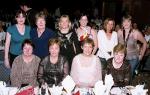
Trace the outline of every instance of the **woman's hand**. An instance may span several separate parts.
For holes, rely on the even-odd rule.
[[[4,61],[5,67],[9,69],[10,68],[9,59],[7,58],[6,57]]]

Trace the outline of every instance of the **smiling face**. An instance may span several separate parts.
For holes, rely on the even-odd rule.
[[[36,24],[39,29],[44,29],[46,25],[46,23],[45,18],[40,17],[36,20]]]
[[[56,57],[59,55],[60,50],[60,46],[59,45],[55,43],[56,44],[54,44],[50,46],[49,47],[49,51],[51,56]]]
[[[61,29],[66,29],[70,28],[70,25],[71,23],[68,17],[67,16],[65,17],[61,17],[59,23],[60,30]]]
[[[87,26],[88,20],[87,16],[82,16],[79,21],[80,22],[80,26],[83,27]]]
[[[88,43],[85,43],[82,47],[83,51],[83,55],[84,54],[88,56],[92,54],[93,48],[92,44]]]
[[[17,15],[16,18],[17,23],[21,25],[25,23],[25,16],[21,13]]]
[[[114,53],[114,61],[118,64],[122,64],[125,56],[126,55],[122,52],[118,52]]]
[[[124,19],[123,21],[123,25],[124,29],[130,29],[131,27],[131,20],[127,19]]]
[[[106,26],[107,31],[111,31],[110,32],[112,31],[114,26],[114,22],[111,20],[109,21],[108,22]]]
[[[26,56],[31,56],[33,52],[33,47],[29,44],[25,43],[27,44],[24,44],[23,49],[23,54]]]

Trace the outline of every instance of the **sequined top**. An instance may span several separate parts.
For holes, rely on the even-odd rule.
[[[110,59],[106,62],[108,62],[107,65],[108,63],[107,67],[104,72],[106,72],[104,74],[108,73],[106,74],[112,74],[113,79],[115,84],[113,85],[118,86],[124,86],[129,84],[130,76],[131,74],[130,73],[131,71],[130,70],[131,68],[129,63],[126,62],[128,61],[124,61],[124,62],[121,67],[116,69],[116,67],[115,69],[112,63],[113,62],[113,58]]]
[[[21,87],[22,84],[28,84],[33,86],[37,86],[38,84],[37,79],[37,75],[38,67],[40,62],[40,58],[34,55],[34,56],[31,62],[27,63],[24,61],[22,55],[21,55],[17,57],[16,57],[14,61],[12,66],[10,78],[11,80],[11,85],[15,87]]]
[[[50,62],[50,56],[45,57],[41,63],[40,63],[39,67],[38,76],[38,80],[40,84],[44,83],[45,82],[51,87],[53,84],[58,85],[59,85],[65,76],[68,75],[68,62],[64,56],[59,55],[57,63],[54,64]]]

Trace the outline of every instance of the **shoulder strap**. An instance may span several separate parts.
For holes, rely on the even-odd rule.
[[[123,37],[125,45],[127,48],[127,43],[129,39],[129,37],[131,33],[132,29],[131,28],[128,34],[126,40],[125,37],[125,30],[123,28]]]

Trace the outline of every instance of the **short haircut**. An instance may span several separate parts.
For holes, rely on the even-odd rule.
[[[50,40],[49,38],[48,47],[49,47],[55,44],[59,45],[60,46],[61,45],[61,41],[57,38],[51,38]]]
[[[35,16],[37,22],[37,19],[42,18],[45,20],[46,20],[46,16],[43,11],[39,11],[41,12],[38,12]]]
[[[120,43],[119,43],[114,47],[113,52],[116,53],[121,52],[126,54],[126,49],[125,45],[124,45]]]
[[[125,15],[124,17],[123,15],[122,21],[127,20],[133,21],[132,20],[132,16],[130,15]]]
[[[25,45],[26,44],[31,45],[34,50],[35,46],[31,40],[32,39],[25,39],[22,44],[22,50]]]
[[[81,42],[81,46],[84,46],[84,44],[87,44],[85,43],[90,44],[93,46],[91,47],[94,47],[94,43],[93,39],[90,38],[86,38]]]

